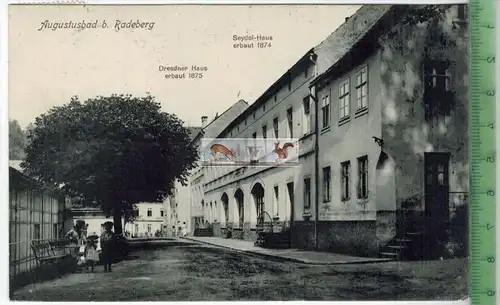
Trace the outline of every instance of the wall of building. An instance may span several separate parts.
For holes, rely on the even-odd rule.
[[[125,224],[125,230],[129,232],[134,236],[142,237],[143,236],[154,236],[156,231],[161,231],[164,219],[164,205],[161,203],[140,203],[136,205],[139,215],[132,223]],[[152,212],[148,215],[148,211]]]
[[[23,273],[31,270],[37,266],[31,246],[32,240],[51,240],[61,238],[64,234],[64,215],[65,203],[63,199],[48,189],[36,189],[34,181],[12,168],[9,168],[9,260],[10,266],[9,270],[11,278]]]
[[[380,146],[374,141],[373,137],[382,138],[380,80],[380,54],[376,51],[359,64],[336,78],[317,91],[319,123],[319,201],[318,248],[346,252],[350,249],[362,253],[372,253],[378,249],[377,241],[374,237],[376,233],[377,212],[381,210],[390,210],[395,211],[395,201],[379,201],[378,191],[388,191],[383,189],[385,185],[380,183],[378,177],[377,165],[381,150]],[[368,198],[358,198],[357,194],[359,171],[357,158],[367,156],[368,162]],[[357,108],[356,79],[359,72],[364,69],[367,73],[368,97],[367,107],[361,110]],[[340,119],[340,85],[348,81],[349,95],[349,116]],[[342,199],[342,162],[349,162],[349,199]],[[323,173],[324,167],[330,167],[330,200],[326,203],[324,199],[325,184]],[[323,121],[322,101],[328,97],[330,101],[330,110],[329,125],[325,127]],[[304,230],[309,236],[306,241],[311,245],[311,226],[306,223]],[[395,192],[393,185],[390,191]]]
[[[322,202],[322,196],[320,203],[319,221],[354,221],[375,220],[377,208],[376,203],[376,166],[381,150],[372,137],[381,138],[381,113],[380,78],[379,74],[380,66],[380,56],[376,53],[361,64],[332,82],[324,88],[318,91],[319,106],[324,96],[330,96],[331,106],[330,126],[326,128],[320,126],[319,147],[319,165],[321,182],[320,187],[320,194],[323,194],[323,176],[322,169],[328,165],[331,169],[331,201],[327,203]],[[368,74],[368,107],[363,111],[357,114],[356,84],[356,75],[362,68],[367,68]],[[368,155],[368,198],[364,199],[357,198],[358,176],[358,167],[357,158]],[[339,121],[339,85],[349,79],[349,103],[350,107],[348,120]],[[341,195],[341,162],[350,161],[349,200],[342,200]],[[319,118],[322,118],[321,109]]]
[[[457,5],[447,11],[445,20],[434,25],[428,22],[418,25],[404,25],[397,27],[397,34],[381,39],[382,49],[382,61],[380,69],[382,84],[384,149],[396,161],[396,200],[398,208],[424,210],[424,152],[451,152],[450,169],[450,192],[469,192],[468,151],[468,109],[469,57],[467,25],[458,20]],[[453,93],[452,109],[449,115],[428,123],[424,118],[425,104],[423,99],[424,89],[424,73],[423,68],[426,51],[430,59],[444,59],[450,61],[451,89]]]
[[[307,175],[313,175],[314,163],[310,155],[311,151],[314,147],[311,134],[305,127],[304,100],[309,94],[308,85],[314,71],[311,63],[294,74],[289,85],[285,84],[272,96],[253,111],[247,111],[245,118],[221,137],[228,138],[251,138],[254,132],[259,139],[263,137],[263,126],[266,126],[266,139],[275,139],[273,124],[274,118],[278,118],[278,138],[305,138],[298,141],[301,147],[299,154],[303,154],[302,160],[308,160],[295,167],[265,167],[247,166],[240,168],[231,166],[205,167],[205,192],[204,196],[205,208],[204,216],[211,222],[219,222],[223,228],[229,226],[234,229],[233,237],[251,240],[255,239],[255,230],[257,223],[257,210],[254,198],[251,192],[255,184],[260,184],[264,189],[264,209],[277,224],[283,226],[288,226],[293,214],[293,219],[303,219],[303,196],[296,195],[302,191],[303,177]],[[243,228],[239,228],[239,217],[236,200],[234,195],[237,189],[242,189],[244,196],[244,221]],[[228,203],[229,223],[227,223],[221,198],[224,193],[228,195]],[[293,112],[292,131],[288,128],[287,111],[291,107]],[[294,183],[294,194],[288,194],[287,183]],[[274,186],[278,187],[278,200],[275,199]],[[312,123],[315,115],[311,110],[310,119]],[[309,128],[314,130],[314,124]]]
[[[191,194],[190,183],[191,182],[187,181],[188,186],[184,186],[180,183],[176,181],[176,189],[178,190],[177,197],[177,220],[181,223],[186,223],[186,225],[189,229],[191,227],[190,210],[191,198]]]

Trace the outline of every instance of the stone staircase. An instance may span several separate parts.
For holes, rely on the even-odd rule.
[[[393,239],[386,245],[381,248],[379,254],[380,258],[389,258],[400,261],[421,260],[423,257],[422,248],[423,232],[407,232],[399,236],[397,236]]]
[[[424,224],[421,217],[412,213],[411,211],[400,211],[397,219],[396,235],[387,245],[380,247],[379,256],[382,258],[390,258],[401,261],[422,260],[424,257]]]
[[[214,235],[213,229],[211,228],[196,228],[194,232],[194,236],[199,237],[213,237]]]

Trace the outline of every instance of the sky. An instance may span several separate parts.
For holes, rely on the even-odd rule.
[[[36,5],[10,5],[9,10],[9,76],[8,80],[9,118],[17,120],[23,128],[54,106],[66,104],[75,94],[83,100],[101,95],[128,94],[143,96],[149,93],[161,103],[163,111],[176,114],[189,126],[201,126],[201,116],[207,116],[211,119],[224,111],[239,99],[252,103],[291,66],[310,49],[321,42],[357,10],[360,6],[330,5],[133,5],[126,6],[110,5],[87,6],[65,5],[40,6]],[[206,71],[201,71],[202,78],[169,79],[165,76],[171,72],[160,71],[160,66],[185,66],[191,69],[192,65],[207,67]],[[234,36],[259,35],[273,37],[264,48],[235,48]],[[53,30],[42,25],[73,22],[97,22],[98,28],[74,29],[69,28]],[[118,20],[123,25],[130,21],[154,24],[153,28],[116,28]],[[104,20],[108,27],[102,28]]]

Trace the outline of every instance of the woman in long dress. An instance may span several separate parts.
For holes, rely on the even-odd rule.
[[[76,229],[76,226],[73,226],[65,235],[65,237],[69,240],[69,244],[70,250],[72,255],[77,256],[80,245],[79,235]]]

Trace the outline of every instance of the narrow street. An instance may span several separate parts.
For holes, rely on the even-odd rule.
[[[185,242],[171,243],[166,248],[133,252],[128,260],[115,265],[112,273],[103,273],[102,268],[98,268],[94,274],[85,272],[67,275],[62,278],[25,287],[15,292],[12,300],[35,301],[190,301],[273,300],[323,300],[327,301],[350,300],[448,300],[463,298],[467,295],[467,260],[457,260],[403,263],[391,262],[368,264],[329,266],[317,266],[286,262],[276,262],[207,245]]]

